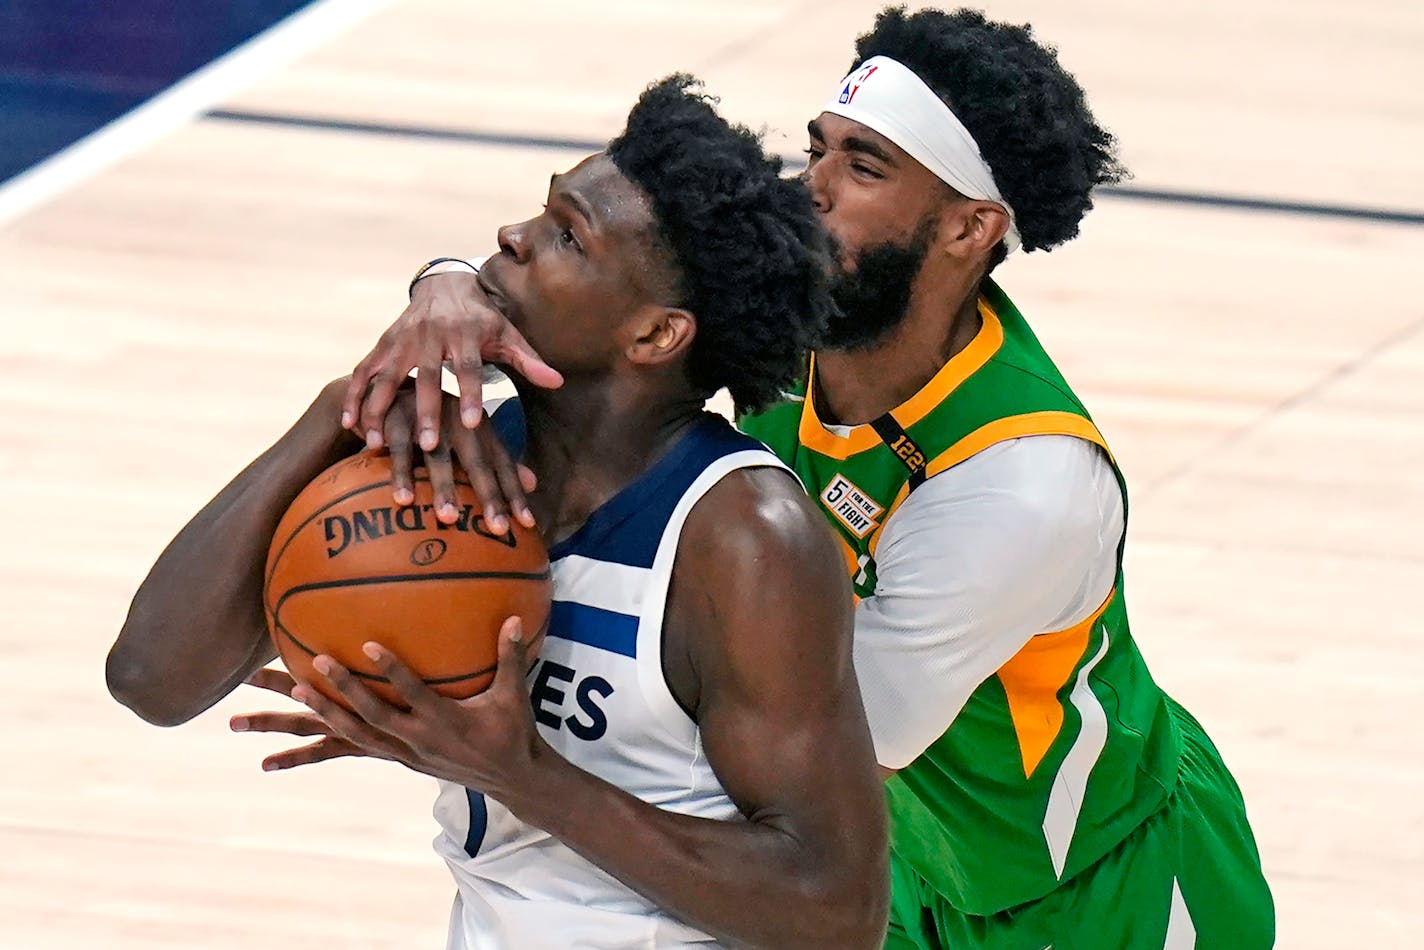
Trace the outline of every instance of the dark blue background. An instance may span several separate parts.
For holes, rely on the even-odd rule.
[[[296,0],[45,0],[0,0],[0,182],[9,178],[115,118],[303,6]]]

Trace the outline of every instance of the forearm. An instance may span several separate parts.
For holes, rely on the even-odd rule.
[[[543,829],[673,915],[737,946],[787,948],[878,948],[883,937],[883,868],[867,867],[843,855],[840,845],[858,835],[855,830],[842,835],[830,828],[821,836],[805,833],[776,816],[724,821],[694,817],[660,809],[576,767],[544,745],[536,791],[508,804],[518,817]]]
[[[144,719],[162,725],[178,725],[208,708],[275,655],[268,639],[262,604],[263,571],[270,539],[286,507],[314,476],[359,446],[335,424],[338,406],[330,386],[295,426],[234,479],[185,526],[162,553],[137,592],[107,663],[108,686],[113,696]]]

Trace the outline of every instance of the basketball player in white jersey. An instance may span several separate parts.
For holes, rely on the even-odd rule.
[[[678,76],[649,88],[608,150],[553,178],[544,212],[498,233],[499,252],[480,272],[487,294],[565,379],[557,391],[520,385],[521,398],[497,409],[492,424],[541,475],[528,499],[550,549],[556,603],[543,639],[511,622],[502,631],[499,668],[489,691],[463,702],[438,697],[378,644],[366,649],[411,709],[385,705],[327,656],[315,663],[355,711],[350,713],[273,669],[260,598],[263,557],[279,516],[310,478],[362,445],[336,423],[345,380],[331,384],[293,428],[210,502],[170,544],[140,589],[108,663],[110,691],[147,720],[168,725],[190,719],[247,678],[306,702],[311,712],[240,715],[233,729],[320,736],[315,743],[268,757],[265,768],[295,767],[354,753],[388,758],[440,779],[437,847],[458,882],[448,947],[541,950],[741,946],[874,948],[885,931],[887,891],[885,810],[850,658],[851,598],[838,552],[797,482],[765,448],[701,407],[723,385],[746,408],[768,403],[801,366],[808,343],[828,312],[825,241],[803,189],[780,178],[751,133],[730,127]],[[458,402],[449,400],[443,443],[461,449]],[[393,417],[387,440],[410,444],[412,411]]]
[[[815,364],[783,405],[739,422],[794,467],[841,540],[858,596],[855,659],[881,764],[895,772],[886,785],[892,820],[892,912],[887,947],[903,950],[1036,948],[1262,950],[1274,941],[1274,910],[1240,790],[1201,725],[1159,688],[1131,635],[1122,569],[1128,509],[1126,483],[1087,411],[991,272],[1016,248],[1047,251],[1075,237],[1097,187],[1121,178],[1112,136],[1094,119],[1081,86],[1028,27],[991,21],[975,10],[906,10],[883,10],[809,124],[807,187],[840,247],[839,314],[818,349]],[[483,304],[471,265],[446,260],[424,271],[410,307],[357,369],[344,408],[347,424],[378,437],[383,403],[412,365],[450,359],[478,421],[477,355],[484,349],[541,386],[559,382],[528,342]],[[522,514],[517,479],[485,476],[503,486],[514,516]],[[468,469],[473,474],[499,456],[489,441]],[[421,421],[421,444],[433,448],[434,426]]]

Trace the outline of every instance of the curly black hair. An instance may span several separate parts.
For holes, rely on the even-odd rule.
[[[777,399],[785,386],[805,371],[808,352],[835,307],[829,293],[830,249],[808,194],[800,182],[780,177],[781,161],[764,153],[758,135],[722,120],[694,77],[677,73],[648,86],[629,115],[625,130],[609,144],[606,153],[623,175],[649,196],[659,238],[670,252],[677,286],[675,304],[693,313],[697,327],[686,370],[693,385],[708,395],[726,386],[739,413],[759,410]]]
[[[907,15],[904,7],[890,7],[879,14],[872,30],[858,38],[852,71],[867,59],[882,54],[907,66],[946,102],[977,142],[1003,197],[1013,207],[1025,250],[1050,249],[1077,236],[1081,220],[1093,206],[1092,188],[1125,179],[1127,171],[1117,158],[1115,138],[1095,121],[1078,81],[1058,63],[1056,48],[1036,42],[1029,27],[989,21],[981,12],[965,8],[951,12],[929,9]],[[999,264],[1006,252],[1001,244],[990,262]]]

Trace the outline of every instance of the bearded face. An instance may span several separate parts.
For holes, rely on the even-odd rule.
[[[926,215],[908,239],[889,241],[863,248],[847,265],[839,265],[832,277],[832,293],[839,312],[831,316],[822,338],[822,348],[843,351],[862,349],[882,341],[905,319],[911,299],[912,285],[927,255],[930,242],[938,225],[938,215]]]

